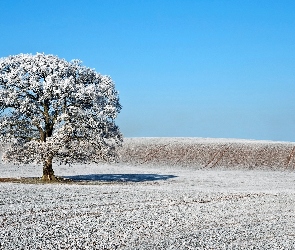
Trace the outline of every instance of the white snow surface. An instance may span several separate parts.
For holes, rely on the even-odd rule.
[[[69,177],[79,181],[74,184],[34,184],[0,183],[0,249],[295,249],[295,172],[289,168],[228,168],[201,168],[195,165],[176,164],[174,160],[172,164],[149,164],[126,162],[114,164],[59,166],[54,166],[55,175]],[[271,145],[281,148],[287,146],[292,149],[294,143],[260,141],[249,141],[216,139],[182,139],[178,141],[174,138],[155,139],[131,138],[125,142],[137,147],[139,143],[146,145],[150,143],[154,144],[176,140],[176,143],[194,143],[198,140],[202,143],[221,144],[227,141],[236,145]],[[1,163],[0,168],[0,177],[41,176],[42,166],[18,166]]]

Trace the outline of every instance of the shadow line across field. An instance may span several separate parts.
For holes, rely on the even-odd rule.
[[[68,178],[74,181],[99,181],[118,182],[139,182],[152,181],[156,181],[165,180],[178,177],[178,176],[173,175],[169,175],[149,174],[91,174],[87,175],[83,175],[67,176],[63,176],[64,178]]]

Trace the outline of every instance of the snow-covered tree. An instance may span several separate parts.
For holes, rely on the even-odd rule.
[[[43,180],[55,180],[52,164],[54,162],[70,164],[91,162],[110,161],[116,159],[116,148],[121,144],[122,136],[114,121],[121,108],[118,95],[113,82],[110,77],[99,74],[94,70],[81,65],[81,61],[77,60],[67,61],[56,56],[37,53],[36,55],[26,54],[21,54],[0,59],[0,139],[6,147],[3,159],[10,162],[19,163],[34,163],[43,164]]]

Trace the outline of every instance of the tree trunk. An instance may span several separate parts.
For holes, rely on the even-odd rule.
[[[44,163],[43,169],[43,173],[42,180],[47,181],[55,181],[56,179],[54,175],[54,172],[52,166],[52,158],[48,158]]]

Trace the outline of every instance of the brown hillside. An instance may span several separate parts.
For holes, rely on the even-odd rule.
[[[151,164],[175,166],[192,167],[208,169],[217,167],[234,168],[243,168],[252,169],[256,168],[263,169],[287,169],[291,170],[295,169],[295,143],[287,142],[261,141],[249,140],[227,139],[187,138],[126,138],[120,151],[121,158],[120,162],[134,164]]]

